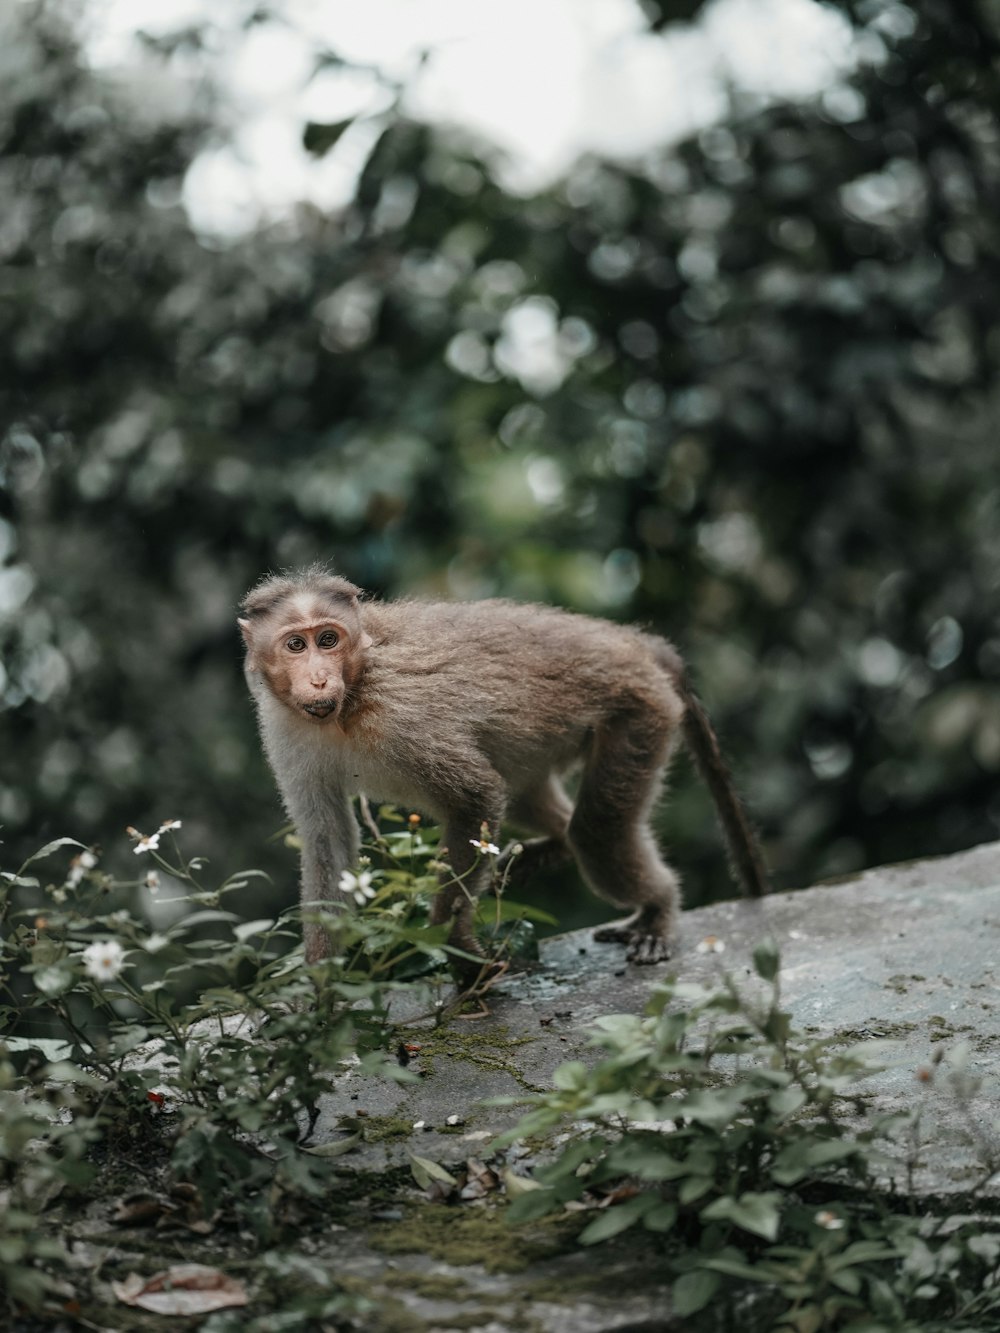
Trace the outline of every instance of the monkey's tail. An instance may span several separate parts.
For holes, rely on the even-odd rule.
[[[662,650],[658,644],[657,657],[670,676],[685,705],[685,715],[682,723],[684,739],[711,794],[725,838],[734,872],[746,894],[754,899],[770,892],[769,879],[758,840],[722,754],[717,736],[705,710],[689,683],[683,661],[671,644],[663,642]]]

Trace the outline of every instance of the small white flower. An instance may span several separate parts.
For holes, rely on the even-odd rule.
[[[699,942],[696,947],[696,952],[704,954],[709,953],[720,953],[724,951],[726,946],[724,941],[715,935],[708,935]]]
[[[178,820],[169,820],[162,823],[158,831],[157,837],[165,832],[181,828],[182,826],[182,821]]]
[[[168,937],[160,933],[153,933],[146,940],[144,946],[147,952],[152,953],[158,952],[167,946],[170,942]]]
[[[471,845],[475,847],[481,855],[487,855],[498,856],[501,850],[498,846],[484,838],[480,839],[469,839]]]
[[[829,1210],[821,1210],[815,1214],[814,1219],[815,1223],[824,1229],[832,1231],[843,1229],[845,1225],[845,1220]]]
[[[94,868],[98,863],[97,857],[90,850],[84,850],[71,861],[70,867],[65,883],[70,887],[76,887],[82,880],[86,872]]]
[[[365,870],[358,872],[347,870],[341,874],[338,886],[341,892],[352,896],[358,906],[364,906],[367,901],[375,898],[377,891],[372,883],[373,877],[372,872]]]
[[[94,941],[83,950],[82,957],[86,972],[90,977],[99,982],[112,981],[118,977],[124,965],[124,950],[116,940]]]
[[[159,890],[161,886],[159,872],[155,869],[150,869],[146,873],[142,882],[144,887],[152,894],[156,894]]]
[[[134,854],[139,854],[158,848],[160,833],[158,832],[147,836],[143,835],[130,825],[127,829],[129,836],[134,840],[136,844],[133,849]]]

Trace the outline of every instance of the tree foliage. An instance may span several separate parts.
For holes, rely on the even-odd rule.
[[[183,177],[200,152],[221,139],[224,119],[211,88],[182,73],[197,61],[198,31],[150,45],[144,63],[117,75],[89,67],[63,5],[13,6],[1,17],[0,179],[7,204],[0,230],[0,638],[5,738],[0,766],[0,819],[16,856],[53,832],[109,842],[121,827],[183,813],[201,844],[259,861],[261,835],[281,823],[240,683],[233,605],[262,570],[321,557],[372,591],[534,597],[654,625],[684,649],[743,778],[781,883],[799,883],[883,860],[946,851],[995,835],[1000,815],[1000,477],[996,451],[1000,152],[994,120],[999,29],[986,5],[864,2],[847,6],[858,36],[853,77],[806,104],[733,100],[727,118],[687,141],[632,163],[584,160],[554,187],[525,199],[500,185],[488,146],[387,112],[348,207],[328,216],[309,206],[224,243],[196,235],[180,202]],[[665,824],[694,901],[728,890],[708,806],[682,773]],[[309,152],[337,151],[344,125],[302,125]],[[655,32],[698,9],[655,3],[646,12]],[[272,853],[285,883],[294,872],[286,854]]]

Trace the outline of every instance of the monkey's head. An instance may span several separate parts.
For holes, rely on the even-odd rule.
[[[252,690],[264,686],[276,699],[298,715],[314,719],[318,724],[347,715],[352,691],[362,673],[371,639],[363,630],[358,587],[315,566],[297,575],[268,577],[247,594],[238,623],[247,649],[245,670]]]

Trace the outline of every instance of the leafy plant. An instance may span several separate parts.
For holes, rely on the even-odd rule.
[[[794,1028],[790,1014],[780,1008],[777,953],[763,945],[754,956],[759,983],[753,996],[742,994],[728,976],[715,990],[673,983],[659,987],[645,1017],[613,1014],[596,1022],[593,1041],[605,1054],[594,1067],[572,1061],[556,1070],[553,1090],[535,1098],[533,1108],[500,1142],[569,1130],[568,1141],[525,1189],[522,1181],[510,1208],[511,1222],[527,1222],[571,1204],[595,1209],[579,1240],[589,1246],[637,1228],[662,1238],[664,1259],[674,1277],[675,1314],[756,1309],[762,1322],[748,1325],[807,1333],[832,1330],[928,1329],[939,1319],[975,1329],[1000,1316],[1000,1231],[945,1216],[922,1219],[912,1194],[906,1203],[885,1186],[892,1162],[901,1170],[919,1150],[916,1115],[871,1114],[859,1085],[880,1068],[881,1043],[844,1047],[834,1039],[812,1039]],[[977,1186],[985,1185],[998,1166],[987,1154]],[[956,1067],[961,1096],[971,1089]]]
[[[0,1138],[0,1166],[11,1191],[0,1217],[0,1274],[9,1300],[34,1308],[55,1289],[45,1267],[60,1258],[61,1246],[36,1225],[36,1215],[57,1190],[87,1183],[87,1149],[98,1139],[138,1138],[158,1150],[174,1181],[190,1183],[190,1210],[204,1225],[221,1214],[248,1226],[262,1244],[280,1234],[291,1208],[329,1188],[332,1162],[301,1150],[332,1077],[348,1058],[402,1080],[411,1076],[387,1057],[390,1004],[414,958],[437,962],[445,956],[440,931],[419,930],[411,919],[424,915],[427,883],[414,869],[428,854],[416,836],[406,834],[411,868],[392,867],[378,873],[378,887],[359,911],[330,908],[320,915],[331,937],[331,958],[307,969],[296,947],[291,912],[276,920],[243,921],[227,906],[256,873],[244,872],[208,889],[200,859],[183,860],[173,840],[178,821],[169,821],[147,838],[133,831],[134,851],[156,864],[135,880],[119,880],[102,870],[98,853],[64,838],[51,843],[0,882],[0,1019],[9,1035],[0,1049],[0,1091],[4,1112]],[[34,866],[71,844],[78,851],[61,882],[42,883]],[[172,923],[153,929],[135,904],[152,895]]]
[[[359,867],[346,873],[340,888],[356,901],[310,909],[330,938],[330,957],[307,968],[297,943],[296,908],[275,919],[244,920],[231,908],[260,872],[244,871],[210,886],[202,858],[184,858],[176,841],[181,822],[169,819],[149,836],[130,828],[134,853],[146,868],[135,878],[119,879],[104,869],[97,851],[65,837],[48,844],[15,871],[0,874],[0,1023],[9,1035],[0,1046],[0,1188],[9,1188],[0,1218],[0,1274],[9,1300],[33,1309],[59,1290],[51,1271],[63,1248],[39,1222],[39,1213],[61,1190],[86,1188],[94,1173],[88,1159],[100,1142],[137,1144],[184,1193],[187,1220],[200,1230],[229,1219],[271,1246],[334,1181],[336,1153],[304,1151],[324,1094],[348,1061],[402,1082],[416,1077],[392,1058],[392,1004],[400,992],[422,988],[431,1014],[443,1020],[447,928],[428,925],[428,904],[444,871],[436,831],[384,809],[383,822],[405,824],[378,834]],[[505,901],[502,881],[480,919],[499,950],[510,948],[530,911]],[[71,847],[75,854],[59,880],[47,882],[37,868]],[[318,1292],[319,1305],[337,1304],[337,1292]]]

